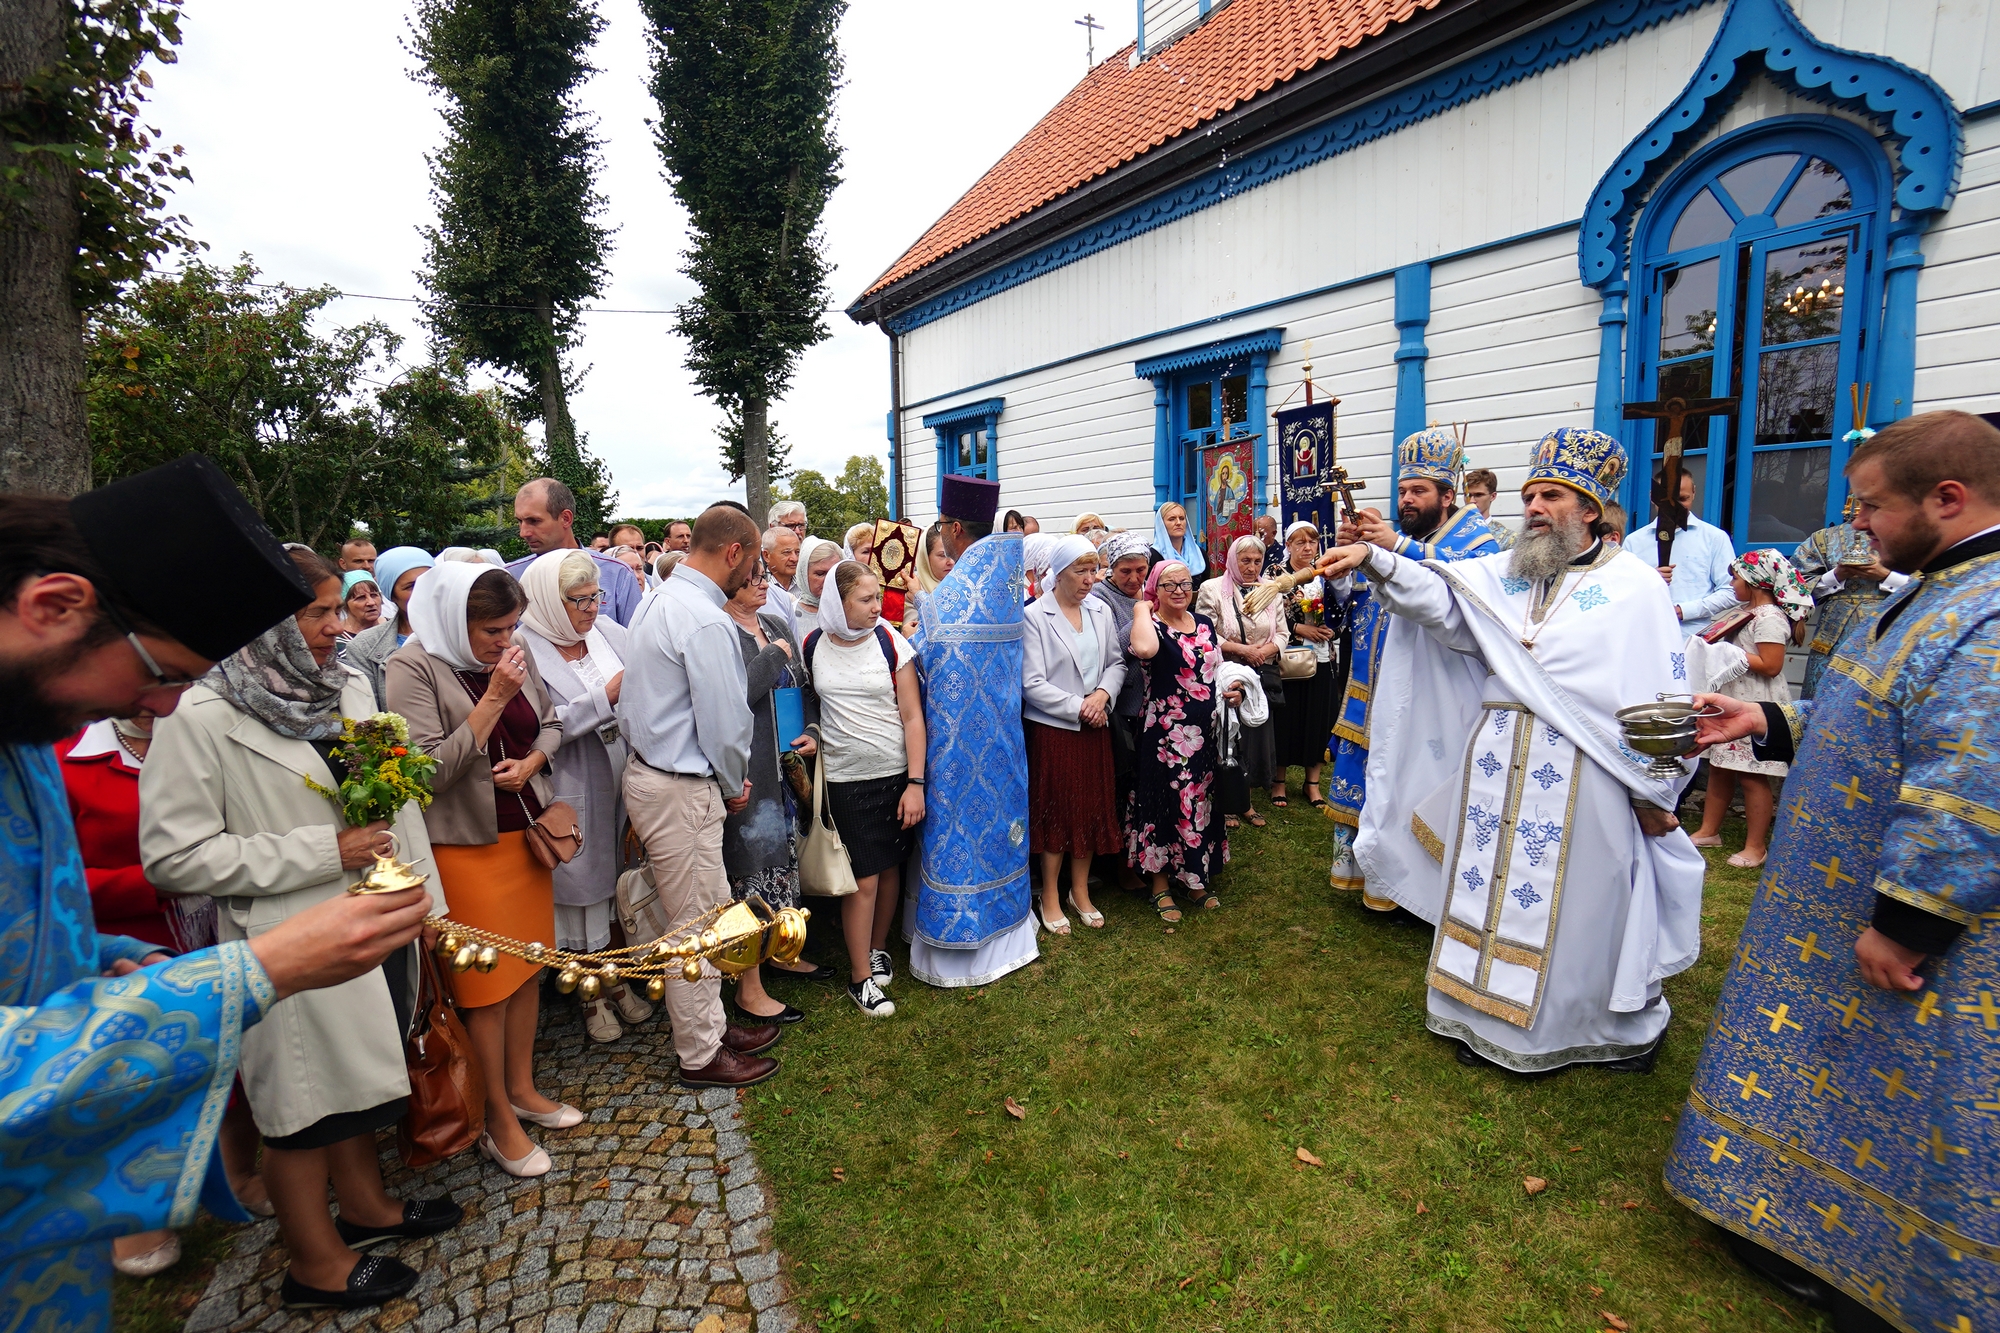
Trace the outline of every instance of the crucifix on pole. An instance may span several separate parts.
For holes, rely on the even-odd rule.
[[[1663,568],[1672,565],[1671,552],[1675,533],[1688,524],[1689,513],[1680,501],[1684,428],[1687,420],[1734,411],[1741,399],[1732,397],[1689,400],[1679,396],[1657,401],[1625,404],[1622,415],[1628,420],[1653,419],[1660,423],[1656,428],[1664,468],[1659,487],[1655,488],[1654,499],[1658,512],[1656,529],[1658,565]]]
[[[1087,14],[1081,19],[1074,21],[1077,26],[1083,26],[1086,30],[1087,46],[1087,68],[1094,68],[1095,63],[1094,54],[1094,32],[1103,30],[1103,25],[1097,22],[1092,14]]]

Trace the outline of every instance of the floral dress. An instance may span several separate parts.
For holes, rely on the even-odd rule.
[[[1215,677],[1219,639],[1212,621],[1195,614],[1193,631],[1183,634],[1156,620],[1161,650],[1149,661],[1132,660],[1144,672],[1144,694],[1134,758],[1134,780],[1125,819],[1129,861],[1142,874],[1163,873],[1186,889],[1201,891],[1230,854],[1221,821],[1214,817],[1216,773],[1211,728],[1216,706]]]

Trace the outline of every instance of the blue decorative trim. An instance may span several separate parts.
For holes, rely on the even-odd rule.
[[[1135,377],[1152,378],[1225,362],[1276,352],[1282,344],[1283,329],[1273,328],[1231,339],[1213,342],[1202,346],[1169,353],[1137,362],[1134,367]]]
[[[1423,340],[1431,313],[1432,267],[1428,262],[1408,265],[1394,271],[1394,323],[1401,337],[1395,356],[1397,376],[1393,423],[1395,444],[1424,429],[1427,423],[1426,376],[1428,349]],[[1399,449],[1391,447],[1389,494],[1394,497],[1399,479]]]
[[[1904,218],[1891,225],[1885,269],[1882,335],[1877,356],[1877,371],[1869,409],[1869,425],[1885,424],[1911,415],[1914,392],[1918,271],[1926,261],[1920,247],[1926,217]]]
[[[1632,216],[1679,149],[1711,127],[1732,103],[1734,92],[1760,68],[1786,89],[1800,96],[1867,114],[1899,148],[1902,172],[1893,197],[1906,214],[1947,208],[1955,197],[1963,147],[1960,119],[1948,95],[1928,77],[1887,57],[1845,50],[1822,43],[1803,27],[1783,0],[1730,0],[1730,7],[1699,69],[1675,102],[1636,137],[1597,184],[1580,232],[1579,265],[1582,282],[1594,288],[1624,274]]]
[[[1626,301],[1629,285],[1622,279],[1614,279],[1602,285],[1602,310],[1599,317],[1600,343],[1593,417],[1593,428],[1615,438],[1623,438],[1626,429],[1622,417],[1623,395],[1623,342],[1628,317]]]
[[[996,397],[926,415],[921,420],[923,426],[928,429],[952,426],[989,417],[997,417],[1004,409],[1005,397]]]
[[[1705,5],[1712,0],[1599,0],[1581,10],[1546,24],[1510,42],[1460,62],[1427,79],[1384,96],[1152,198],[918,304],[883,321],[890,331],[901,334],[1159,227],[1514,84]],[[847,312],[853,317],[862,303],[858,301]]]
[[[2000,112],[2000,100],[1993,100],[1967,109],[1961,113],[1961,119],[1964,123],[1979,120]]]
[[[904,406],[911,410],[1066,365],[1080,360],[1154,342],[1197,329],[1210,328],[1291,304],[1392,277],[1394,269],[1384,269],[1270,299],[1188,323],[1108,343],[937,394]],[[1432,266],[1481,254],[1578,227],[1578,220],[1569,220],[1488,241],[1431,258]]]

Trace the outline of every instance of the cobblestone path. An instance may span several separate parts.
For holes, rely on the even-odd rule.
[[[368,1327],[446,1333],[511,1329],[519,1333],[650,1333],[658,1329],[697,1333],[789,1333],[801,1327],[770,1236],[772,1201],[739,1116],[736,1093],[713,1088],[694,1095],[678,1087],[664,1012],[609,1047],[586,1040],[575,1003],[553,995],[545,1001],[538,1051],[544,1093],[584,1109],[587,1121],[567,1131],[529,1130],[554,1158],[554,1170],[538,1180],[516,1182],[472,1151],[417,1173],[400,1166],[391,1135],[384,1138],[384,1171],[391,1194],[407,1198],[448,1192],[468,1211],[465,1223],[441,1236],[382,1248],[423,1274],[411,1296],[370,1311],[288,1313],[278,1297],[287,1258],[273,1221],[246,1228],[188,1320],[187,1333],[283,1333]]]

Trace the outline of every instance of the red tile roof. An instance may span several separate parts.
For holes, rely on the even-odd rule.
[[[1095,178],[1385,30],[1441,0],[1231,0],[1181,40],[1132,67],[1129,47],[1097,65],[867,290],[869,296]]]

